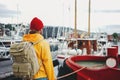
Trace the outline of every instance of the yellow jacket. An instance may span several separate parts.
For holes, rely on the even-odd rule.
[[[33,43],[38,41],[41,40],[38,44],[34,45],[34,47],[36,51],[37,56],[39,63],[40,64],[41,64],[41,66],[38,72],[34,75],[34,79],[47,77],[48,79],[49,80],[55,80],[54,68],[53,67],[52,58],[50,50],[50,47],[48,43],[44,40],[43,36],[37,33],[35,34],[27,34],[23,36],[23,41],[28,41],[33,42]],[[41,63],[41,60],[42,61],[42,65]]]

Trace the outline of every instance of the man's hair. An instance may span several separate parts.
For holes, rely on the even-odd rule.
[[[38,33],[40,31],[34,30],[30,30],[29,33],[32,34]]]

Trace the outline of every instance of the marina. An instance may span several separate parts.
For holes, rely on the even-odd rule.
[[[105,25],[105,29],[104,27],[103,31],[100,27],[103,27],[103,23],[101,26],[102,21],[104,21],[104,19],[101,20],[95,23],[94,19],[97,21],[98,20],[94,18],[97,14],[98,16],[99,11],[92,9],[93,7],[93,3],[95,6],[95,2],[91,0],[86,0],[85,6],[86,6],[84,10],[82,10],[86,12],[83,14],[87,14],[86,20],[84,25],[80,25],[80,23],[82,24],[82,22],[78,21],[79,15],[81,13],[77,12],[81,7],[80,2],[77,0],[72,1],[72,3],[71,3],[67,0],[67,3],[63,0],[59,1],[59,5],[62,4],[62,8],[58,10],[64,9],[63,10],[62,16],[64,16],[64,20],[62,20],[63,26],[53,26],[45,25],[44,29],[43,30],[43,35],[46,41],[49,43],[50,47],[51,54],[53,62],[54,70],[56,78],[56,80],[120,80],[120,37],[119,28],[117,28],[120,27],[117,23],[118,26],[119,27],[115,27],[111,24],[106,22],[108,19],[105,21],[107,25],[111,25],[108,27]],[[0,73],[0,80],[22,80],[22,78],[15,77],[12,68],[13,61],[12,57],[9,52],[11,44],[18,43],[22,41],[22,37],[23,35],[28,33],[29,29],[29,24],[25,25],[22,23],[18,24],[18,22],[15,24],[5,24],[0,22]],[[93,26],[99,26],[98,31],[96,31],[92,32]],[[17,20],[15,21],[18,21],[18,14],[20,5],[17,4]],[[65,16],[69,16],[69,20],[65,20]],[[72,14],[72,23],[70,22],[71,12]],[[83,15],[79,17],[83,20]],[[66,28],[65,22],[69,24],[67,26]],[[79,28],[84,26],[86,29]],[[105,11],[108,14],[110,14],[109,11]],[[113,34],[109,34],[110,30]],[[116,29],[113,29],[114,32],[112,32],[113,27]],[[98,23],[100,25],[94,25]],[[104,12],[104,11],[105,10],[101,11],[102,12]],[[54,21],[56,21],[56,20],[52,20]],[[116,13],[119,14],[120,14],[120,13]],[[118,22],[117,20],[116,23]]]

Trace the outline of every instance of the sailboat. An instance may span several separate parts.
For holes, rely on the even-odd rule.
[[[87,32],[83,32],[80,36],[81,37],[77,37],[79,36],[77,32],[77,0],[75,0],[75,15],[74,22],[75,20],[74,25],[74,32],[73,37],[72,37],[69,39],[64,40],[68,43],[66,43],[67,47],[67,48],[64,49],[62,53],[61,51],[61,54],[58,54],[57,57],[60,62],[60,63],[64,61],[63,59],[65,59],[71,56],[80,55],[91,55],[95,52],[97,52],[97,39],[91,38],[89,38],[90,34],[90,0],[89,3],[89,7],[88,22],[88,34]]]
[[[62,67],[59,68],[58,77],[59,80],[118,80],[120,79],[119,74],[120,76],[120,55],[118,55],[118,46],[114,45],[110,46],[107,47],[107,52],[105,56],[102,51],[103,51],[103,46],[99,54],[97,51],[97,39],[89,38],[90,34],[90,10],[91,0],[89,0],[89,12],[88,27],[88,37],[84,39],[78,38],[77,35],[76,18],[77,18],[75,15],[75,28],[74,32],[75,34],[74,39],[72,39],[70,44],[69,45],[70,47],[83,49],[83,54],[81,55],[77,55],[79,54],[72,56],[68,56],[66,59],[67,54],[67,52],[65,56],[58,56],[58,58],[63,60],[62,63]],[[76,6],[77,0],[75,0],[75,13],[76,11]],[[94,55],[94,53],[92,51],[93,48],[94,52],[95,50],[97,55]]]

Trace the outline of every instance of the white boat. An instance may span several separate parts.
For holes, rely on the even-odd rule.
[[[23,31],[24,34],[26,32],[22,30],[21,31],[22,27],[22,25],[17,27],[21,27],[21,28],[14,27],[17,28],[15,30],[17,31],[12,31],[14,30],[10,31],[9,29],[10,34],[9,32],[10,35],[6,35],[5,30],[5,25],[3,25],[3,29],[1,30],[0,31],[1,35],[0,36],[0,58],[10,58],[9,49],[10,49],[10,45],[14,43],[19,42],[22,40],[22,36],[20,36],[22,31]],[[11,25],[12,25],[12,24],[11,23]],[[13,26],[14,26],[14,25],[13,24]],[[3,31],[2,32],[2,30],[3,30]]]

